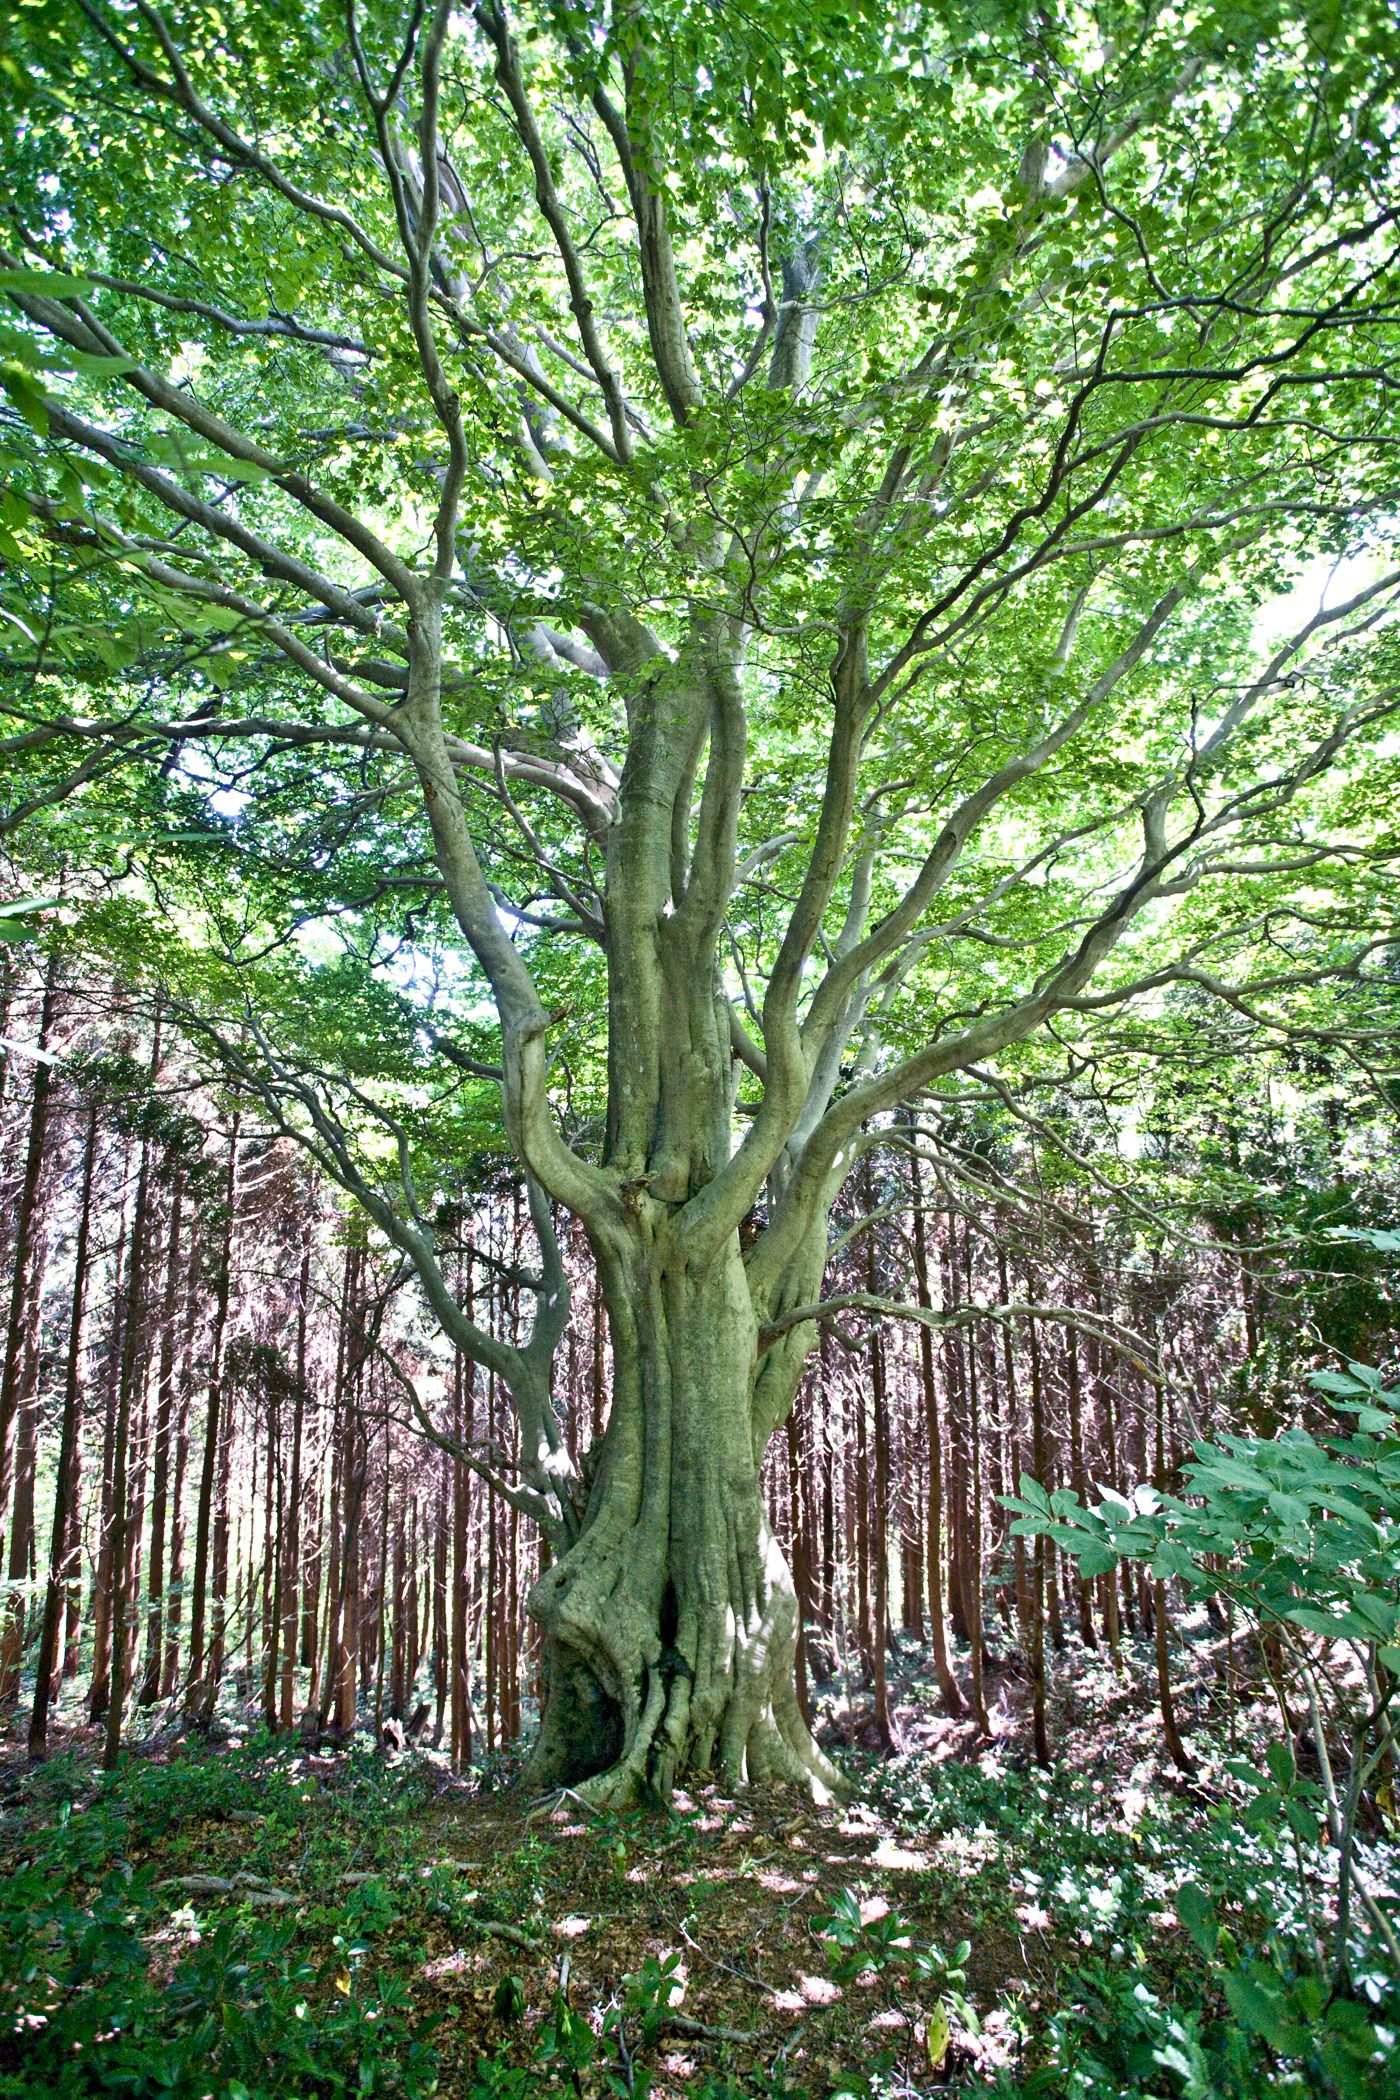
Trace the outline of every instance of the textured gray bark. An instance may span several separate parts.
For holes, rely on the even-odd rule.
[[[681,1773],[714,1770],[725,1784],[782,1779],[835,1793],[841,1782],[812,1742],[795,1697],[797,1598],[786,1562],[769,1526],[760,1488],[751,1414],[758,1329],[736,1237],[698,1273],[671,1261],[648,1219],[637,1231],[633,1274],[616,1296],[612,1322],[616,1375],[610,1420],[579,1536],[531,1592],[530,1610],[547,1634],[547,1701],[531,1775],[541,1786],[586,1783],[596,1800],[666,1792]]]

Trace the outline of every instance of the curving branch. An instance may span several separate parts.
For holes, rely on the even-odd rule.
[[[863,1311],[909,1321],[940,1331],[963,1329],[986,1321],[1007,1327],[1021,1320],[1038,1320],[1083,1333],[1120,1350],[1134,1370],[1156,1385],[1167,1382],[1155,1345],[1113,1320],[1072,1307],[1035,1302],[1009,1301],[1000,1305],[974,1305],[945,1310],[910,1304],[867,1291],[844,1292],[811,1304],[794,1307],[765,1323],[759,1330],[759,1351],[771,1349],[783,1336],[804,1325],[833,1319],[843,1311]]]

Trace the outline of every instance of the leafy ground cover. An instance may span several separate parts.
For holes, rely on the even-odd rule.
[[[1234,1747],[1197,1729],[1198,1778],[1189,1785],[1158,1770],[1142,1697],[1149,1659],[1126,1647],[1122,1672],[1084,1660],[1063,1725],[1071,1754],[1048,1775],[1024,1761],[1010,1691],[1007,1735],[988,1751],[936,1717],[917,1674],[905,1679],[905,1755],[880,1767],[856,1755],[864,1792],[850,1808],[797,1810],[789,1794],[680,1794],[667,1814],[597,1817],[567,1797],[532,1808],[508,1787],[503,1765],[459,1782],[428,1755],[389,1760],[365,1746],[318,1756],[266,1737],[132,1761],[104,1780],[81,1742],[46,1766],[5,1772],[0,1895],[0,2094],[228,2096],[597,2096],[910,2096],[961,2088],[1093,2100],[1133,2094],[1240,2100],[1255,2093],[1381,2096],[1394,2090],[1395,1978],[1360,1977],[1348,2045],[1324,2064],[1308,2036],[1270,2026],[1267,1988],[1252,2026],[1231,2008],[1223,1979],[1266,1954],[1276,1977],[1289,1956],[1289,1867],[1283,1830],[1247,1813],[1245,1773],[1263,1764],[1245,1714]],[[1215,1659],[1201,1637],[1182,1706],[1203,1717]]]

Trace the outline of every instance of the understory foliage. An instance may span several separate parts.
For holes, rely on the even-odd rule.
[[[910,1756],[876,1773],[860,1833],[818,1816],[804,1824],[805,1851],[791,1852],[792,1818],[779,1806],[761,1839],[731,1802],[682,1803],[669,1814],[482,1825],[418,1759],[390,1764],[365,1748],[317,1756],[256,1735],[233,1749],[196,1751],[101,1779],[67,1757],[7,1788],[0,1908],[0,2092],[161,2095],[460,2095],[467,2100],[703,2094],[706,2100],[875,2100],[964,2089],[1056,2100],[1248,2100],[1254,2095],[1380,2100],[1393,2089],[1398,1977],[1377,1959],[1357,1971],[1355,1995],[1332,1996],[1311,1963],[1289,1834],[1276,1817],[1243,1814],[1257,1782],[1222,1743],[1203,1743],[1202,1789],[1191,1799],[1139,1779]],[[756,1879],[784,1858],[818,1868],[784,1903],[797,1924],[773,1933],[773,1901]],[[763,1944],[761,1981],[745,1960],[744,1933]]]
[[[1075,1551],[1084,1574],[1111,1573],[1122,1559],[1145,1562],[1159,1581],[1180,1581],[1191,1596],[1227,1600],[1259,1640],[1281,1725],[1266,1746],[1264,1766],[1231,1759],[1230,1773],[1245,1788],[1244,1826],[1275,1834],[1295,1858],[1291,1931],[1260,1958],[1223,1954],[1223,1929],[1209,1888],[1187,1884],[1177,1894],[1177,1910],[1201,1952],[1220,1962],[1223,1993],[1244,2037],[1259,2037],[1278,2056],[1305,2060],[1322,2090],[1365,2091],[1366,2069],[1381,2046],[1367,2006],[1400,1976],[1400,1948],[1385,1838],[1394,1803],[1395,1701],[1400,1679],[1400,1393],[1371,1368],[1355,1362],[1345,1371],[1312,1374],[1336,1408],[1356,1418],[1348,1433],[1321,1437],[1297,1427],[1268,1440],[1234,1434],[1198,1446],[1182,1467],[1180,1496],[1146,1485],[1086,1508],[1070,1490],[1051,1494],[1027,1476],[1020,1485],[1018,1535],[1051,1538]],[[1162,2061],[1196,2087],[1209,2090],[1210,2063],[1184,2027]],[[1245,2081],[1252,2058],[1250,2041],[1236,2039],[1230,2071]],[[1318,1889],[1317,1846],[1330,1847],[1325,1889]],[[1299,1745],[1307,1748],[1309,1771],[1300,1770]],[[1394,1252],[1397,1235],[1374,1236]]]

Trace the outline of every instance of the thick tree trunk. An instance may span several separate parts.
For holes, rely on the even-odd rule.
[[[652,1258],[639,1279],[608,1279],[616,1387],[582,1533],[535,1585],[528,1605],[544,1636],[546,1703],[529,1777],[535,1786],[583,1785],[594,1801],[662,1794],[682,1775],[713,1772],[729,1787],[753,1780],[795,1780],[824,1797],[840,1789],[839,1777],[814,1745],[799,1708],[794,1684],[798,1613],[796,1591],[764,1510],[751,1422],[757,1328],[736,1240],[700,1274]]]

